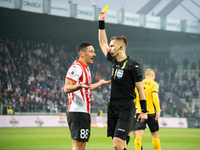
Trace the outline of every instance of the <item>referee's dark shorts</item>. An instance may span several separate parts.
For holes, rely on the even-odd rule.
[[[108,138],[110,135],[113,139],[113,137],[117,137],[123,140],[126,140],[126,137],[129,133],[131,129],[131,127],[135,113],[136,109],[135,108],[135,104],[133,100],[131,99],[113,99],[115,100],[111,100],[108,106],[108,123],[107,134]]]

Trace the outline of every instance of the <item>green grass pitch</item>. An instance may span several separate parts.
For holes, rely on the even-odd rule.
[[[69,128],[45,128],[41,127],[39,128],[0,128],[0,150],[72,150],[72,144],[70,136]],[[161,150],[200,150],[200,129],[173,129],[161,128],[160,130]],[[107,129],[105,128],[91,128],[91,134],[90,141],[86,145],[86,150],[113,150],[112,139],[106,137],[106,133]],[[143,144],[144,150],[153,150],[149,129],[146,129],[145,134],[143,140]],[[128,146],[128,150],[134,150],[134,139],[132,133],[130,141]]]

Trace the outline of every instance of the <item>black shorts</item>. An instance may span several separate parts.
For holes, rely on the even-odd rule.
[[[121,138],[122,140],[126,140],[126,136],[129,134],[133,120],[135,113],[135,104],[133,100],[128,101],[120,100],[122,101],[117,100],[119,101],[111,101],[108,106],[108,123],[107,134],[108,138],[110,135],[112,138],[115,137]]]
[[[157,120],[155,120],[156,114],[148,114],[148,119],[147,120],[143,122],[139,121],[137,121],[136,128],[138,130],[144,130],[146,128],[146,124],[147,124],[151,132],[154,132],[159,131],[159,125]]]
[[[135,114],[133,120],[131,127],[131,131],[136,131],[137,130],[136,127],[137,119],[139,115],[140,114]]]
[[[90,133],[90,129],[91,119],[90,114],[81,112],[67,112],[67,120],[69,127],[69,129],[71,134],[71,138],[74,140],[82,140],[87,142],[89,141]]]

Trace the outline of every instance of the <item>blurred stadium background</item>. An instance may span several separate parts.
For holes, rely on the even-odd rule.
[[[111,73],[111,66],[104,56],[98,44],[98,14],[108,3],[110,6],[107,11],[106,29],[108,39],[114,35],[124,35],[128,40],[127,55],[139,62],[143,69],[151,68],[155,70],[156,74],[156,80],[160,85],[160,103],[162,111],[162,117],[182,117],[187,118],[189,127],[199,127],[200,87],[200,4],[199,0],[148,0],[142,1],[134,0],[116,1],[96,0],[14,0],[0,0],[0,70],[0,115],[7,115],[11,109],[14,115],[61,115],[65,114],[68,103],[67,97],[63,92],[65,76],[68,68],[78,56],[75,49],[78,44],[83,41],[89,41],[93,44],[97,55],[93,65],[90,65],[93,83],[103,78],[109,81]],[[92,92],[92,107],[91,111],[92,115],[97,115],[99,107],[106,115],[107,109],[107,104],[109,100],[110,86],[103,86]]]

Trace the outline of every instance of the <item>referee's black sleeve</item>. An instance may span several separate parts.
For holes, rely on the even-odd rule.
[[[143,77],[142,79],[142,70],[139,64],[134,64],[135,65],[132,65],[131,69],[131,73],[132,79],[135,81],[133,82],[138,82],[142,81]]]

